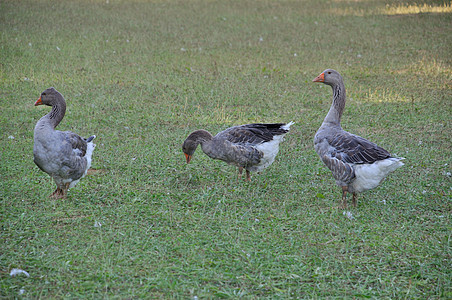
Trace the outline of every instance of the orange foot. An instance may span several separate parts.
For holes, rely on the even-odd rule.
[[[66,194],[64,190],[59,188],[57,188],[50,196],[50,198],[55,199],[61,199],[66,198]]]

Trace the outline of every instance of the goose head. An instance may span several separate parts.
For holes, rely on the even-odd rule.
[[[34,105],[36,106],[41,105],[53,106],[56,102],[60,101],[62,96],[55,88],[51,87],[42,92],[41,95]]]
[[[213,137],[212,136],[208,131],[204,130],[196,130],[190,134],[184,142],[182,148],[183,151],[185,155],[187,163],[189,163],[195,151],[199,144],[203,145],[203,143],[210,142],[211,142]]]
[[[319,82],[332,86],[334,86],[342,82],[342,78],[340,74],[335,70],[331,69],[327,69],[325,70],[312,81],[315,82]]]
[[[197,147],[199,142],[197,142],[189,137],[183,142],[182,149],[184,154],[186,158],[186,162],[189,163]]]

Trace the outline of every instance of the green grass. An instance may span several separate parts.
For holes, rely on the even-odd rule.
[[[4,1],[0,1],[0,177],[1,228],[0,235],[0,296],[7,298],[240,298],[333,298],[430,299],[451,298],[451,180],[452,18],[450,2],[430,1],[127,1]],[[357,208],[349,208],[352,219],[336,208],[341,192],[313,149],[313,137],[331,103],[331,88],[310,81],[326,68],[336,68],[345,78],[348,97],[342,127],[371,140],[405,159],[405,166],[392,174],[380,187],[360,195]],[[66,97],[68,112],[58,129],[74,131],[84,136],[97,135],[92,167],[102,171],[82,179],[65,200],[49,200],[55,184],[33,164],[33,125],[50,109],[32,106],[43,90],[52,85]],[[257,122],[282,122],[295,121],[273,165],[261,174],[254,174],[252,183],[236,182],[236,168],[210,159],[198,149],[188,166],[180,147],[190,131],[202,128],[214,133],[233,125]],[[31,277],[8,275],[13,267],[28,271]]]

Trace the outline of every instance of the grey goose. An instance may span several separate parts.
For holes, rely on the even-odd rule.
[[[67,194],[68,189],[74,187],[81,178],[85,176],[91,164],[91,159],[95,146],[92,141],[95,137],[94,135],[86,139],[70,131],[60,131],[55,129],[64,117],[66,110],[66,103],[63,97],[54,87],[46,89],[41,95],[34,105],[44,105],[51,106],[52,110],[38,121],[34,130],[34,145],[33,152],[35,164],[43,171],[50,175],[56,184],[57,188],[51,195],[52,198],[65,198]]]
[[[388,151],[369,141],[359,136],[350,133],[342,129],[341,124],[341,117],[345,106],[346,98],[345,88],[342,76],[336,71],[331,69],[327,69],[314,79],[313,82],[320,82],[331,86],[333,91],[333,99],[331,107],[322,124],[315,135],[314,140],[315,150],[323,162],[331,171],[336,180],[336,184],[342,188],[342,207],[347,207],[346,196],[347,192],[353,194],[353,205],[356,206],[356,193],[362,192],[377,187],[386,176],[405,164],[400,161],[405,158],[393,157]]]
[[[221,160],[229,164],[237,166],[239,170],[239,179],[244,168],[246,171],[246,180],[251,181],[250,172],[254,172],[261,171],[272,164],[279,150],[279,144],[283,139],[284,135],[288,133],[293,122],[287,124],[283,123],[266,124],[258,123],[231,127],[221,132],[214,136],[205,130],[198,130],[191,133],[184,142],[182,148],[185,155],[187,163],[189,163],[199,143],[202,149],[205,154],[212,158]]]

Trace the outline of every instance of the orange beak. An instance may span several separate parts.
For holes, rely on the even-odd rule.
[[[190,163],[191,158],[192,156],[185,153],[183,154],[185,155],[187,164]]]
[[[324,73],[322,73],[316,77],[313,81],[314,82],[324,82]]]
[[[39,99],[35,102],[34,106],[43,105],[41,98],[40,96]]]

